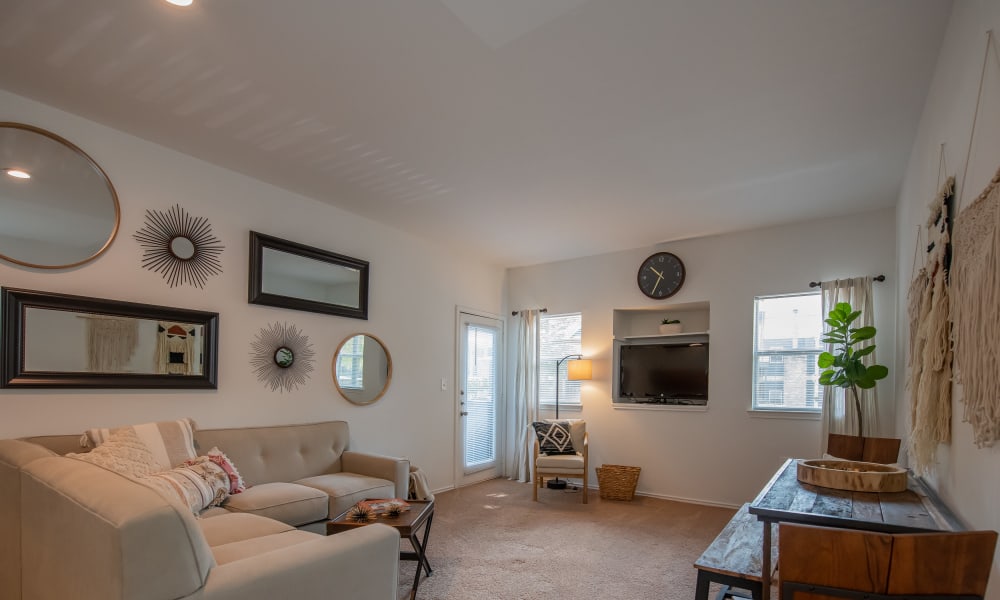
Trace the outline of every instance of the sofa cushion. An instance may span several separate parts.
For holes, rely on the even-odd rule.
[[[350,437],[347,423],[342,421],[331,421],[318,423],[225,429],[199,430],[195,434],[199,447],[203,450],[216,446],[228,455],[238,467],[244,480],[250,485],[274,482],[290,482],[321,473],[342,472],[341,456],[347,447]]]
[[[250,539],[295,530],[292,526],[275,520],[246,513],[228,513],[214,517],[198,519],[198,524],[209,546],[214,547]]]
[[[112,428],[96,428],[87,430],[81,440],[84,446],[101,446],[113,433],[126,429],[132,429],[152,453],[159,466],[154,471],[168,470],[198,456],[194,447],[194,424],[191,419],[185,418],[180,420],[155,422]]]
[[[569,455],[563,454],[561,455],[539,455],[536,462],[536,468],[549,470],[554,469],[583,470],[584,466],[584,460],[582,454],[575,454]]]
[[[329,500],[328,514],[332,518],[344,512],[358,501],[370,498],[391,498],[395,496],[395,484],[389,480],[345,472],[310,477],[298,480],[295,483],[321,491]]]
[[[323,491],[297,483],[275,482],[256,485],[239,494],[230,496],[224,505],[227,510],[253,514],[278,520],[293,526],[297,526],[328,518],[328,496]]]
[[[222,565],[243,559],[318,539],[318,534],[294,530],[256,537],[212,547],[211,549],[217,564]]]

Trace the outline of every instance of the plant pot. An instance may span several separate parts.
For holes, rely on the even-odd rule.
[[[671,334],[675,334],[682,333],[683,329],[681,323],[675,323],[671,324],[659,324],[659,333],[664,335]]]

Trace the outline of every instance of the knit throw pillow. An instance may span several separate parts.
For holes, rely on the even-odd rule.
[[[132,429],[126,428],[108,436],[102,445],[89,452],[80,454],[70,452],[66,457],[88,462],[128,477],[135,478],[146,476],[158,470],[158,464],[147,446]]]
[[[556,421],[552,422],[535,422],[532,424],[535,430],[539,443],[539,451],[548,455],[576,454],[570,432],[570,426],[568,421]]]
[[[185,418],[174,421],[161,421],[115,428],[96,428],[87,430],[81,439],[81,445],[85,447],[98,447],[107,441],[111,435],[130,428],[149,449],[157,463],[158,467],[154,471],[168,470],[198,456],[194,447],[194,424],[191,419]]]

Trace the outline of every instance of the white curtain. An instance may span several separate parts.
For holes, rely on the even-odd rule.
[[[508,439],[515,440],[513,451],[509,453],[505,468],[508,478],[529,483],[532,479],[532,451],[535,435],[531,424],[538,419],[538,357],[539,335],[539,310],[523,310],[518,313],[515,382]]]
[[[874,313],[872,295],[872,277],[858,277],[856,278],[830,281],[821,283],[822,299],[822,312],[824,319],[837,303],[846,302],[850,303],[854,310],[861,310],[861,315],[851,326],[855,328],[874,325]],[[832,386],[824,386],[822,425],[822,448],[825,453],[827,449],[827,438],[829,433],[852,435],[857,435],[857,419],[854,409],[854,399],[849,393],[845,403],[845,390]],[[879,429],[876,387],[868,390],[859,390],[865,431],[862,435],[871,436],[878,436]],[[876,363],[876,351],[861,360],[867,365]],[[860,344],[859,348],[869,345],[875,340],[868,340]],[[827,351],[833,351],[833,345],[827,345]]]

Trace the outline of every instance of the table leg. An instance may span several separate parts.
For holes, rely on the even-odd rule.
[[[772,523],[768,521],[761,521],[763,528],[763,550],[761,558],[761,563],[762,567],[761,578],[762,587],[761,594],[761,600],[769,600],[770,598],[772,568],[771,563],[771,547]]]
[[[426,548],[433,519],[433,511],[429,516],[424,526],[422,540],[419,540],[415,532],[409,536],[409,540],[414,549],[416,557],[417,565],[413,585],[411,589],[410,599],[415,600],[421,574],[421,569],[425,571],[427,576],[431,575],[433,571],[426,556]]]

